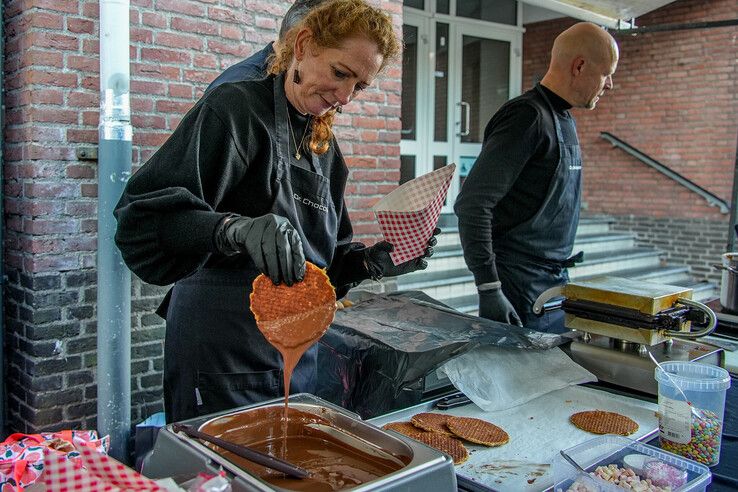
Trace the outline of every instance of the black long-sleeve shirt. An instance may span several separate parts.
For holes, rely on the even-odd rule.
[[[237,269],[249,265],[251,260],[246,255],[226,256],[217,252],[213,237],[217,224],[229,213],[256,218],[270,212],[273,203],[277,168],[273,85],[276,78],[271,77],[261,80],[224,84],[208,92],[185,116],[173,134],[138,172],[131,177],[114,213],[118,221],[116,241],[128,266],[146,282],[164,286],[183,278],[201,267]],[[322,172],[330,181],[330,194],[338,219],[337,245],[328,273],[333,285],[345,292],[352,283],[367,277],[361,263],[361,243],[352,243],[352,228],[343,197],[348,170],[334,139],[335,156]],[[291,117],[296,124],[295,131],[301,135],[307,120],[292,109]]]
[[[268,57],[274,53],[273,48],[273,43],[269,42],[264,48],[245,59],[229,67],[210,83],[205,92],[207,92],[222,84],[230,82],[237,82],[247,80],[254,80],[264,78],[267,74]]]
[[[559,162],[559,151],[553,115],[545,101],[535,88],[505,103],[491,119],[485,130],[482,150],[463,185],[455,204],[455,210],[459,223],[459,232],[466,262],[473,274],[477,285],[498,280],[493,247],[494,239],[501,237],[533,216],[542,205]],[[562,125],[562,132],[577,132],[573,120],[568,111],[571,105],[547,88],[541,86],[558,115],[563,121],[572,123]]]

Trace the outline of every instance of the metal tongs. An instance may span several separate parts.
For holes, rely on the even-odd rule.
[[[291,477],[300,479],[310,477],[310,472],[287,461],[266,454],[243,445],[239,445],[197,430],[188,425],[180,424],[173,424],[171,429],[175,432],[180,432],[190,437],[211,443],[220,447],[240,457],[266,467],[283,473]]]

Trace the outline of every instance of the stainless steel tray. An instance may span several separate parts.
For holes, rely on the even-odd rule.
[[[455,467],[460,489],[475,491],[496,491],[500,492],[537,491],[546,490],[554,485],[551,464],[559,451],[589,440],[594,436],[575,427],[569,422],[569,416],[573,413],[586,410],[598,409],[617,412],[629,416],[639,424],[639,430],[629,438],[641,440],[648,439],[658,431],[656,404],[583,386],[571,386],[542,396],[520,406],[497,412],[487,412],[472,404],[444,411],[434,408],[436,400],[368,420],[379,427],[389,422],[409,420],[417,412],[430,411],[459,416],[474,417],[489,421],[503,428],[510,436],[510,443],[494,448],[465,443],[470,451],[470,458],[464,463]]]
[[[314,413],[331,422],[335,427],[336,432],[344,432],[347,439],[357,439],[387,451],[410,457],[410,462],[402,469],[351,489],[356,492],[397,490],[398,486],[407,491],[426,492],[430,490],[444,490],[455,491],[457,487],[453,464],[449,457],[422,444],[405,438],[399,438],[393,433],[389,433],[363,421],[355,414],[309,394],[290,395],[290,406],[305,412]],[[234,492],[251,491],[289,491],[287,489],[272,485],[257,478],[198,441],[173,432],[169,424],[159,432],[154,448],[144,460],[142,473],[149,478],[159,478],[192,475],[202,471],[216,472],[221,468],[227,472]],[[255,408],[283,404],[283,398],[182,422],[197,428],[214,419]]]

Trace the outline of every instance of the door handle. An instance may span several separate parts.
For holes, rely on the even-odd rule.
[[[457,104],[461,107],[462,119],[464,120],[464,124],[461,130],[457,135],[462,137],[464,136],[468,136],[470,132],[470,104],[464,101],[462,101]]]

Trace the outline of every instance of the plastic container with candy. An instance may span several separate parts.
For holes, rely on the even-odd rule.
[[[602,435],[566,450],[566,454],[587,471],[587,475],[578,472],[573,466],[557,456],[553,462],[554,484],[554,492],[621,492],[625,489],[658,492],[668,491],[681,492],[704,491],[711,480],[711,473],[707,467],[696,462],[652,446],[617,435]]]
[[[730,385],[730,375],[725,369],[712,365],[695,362],[683,362],[673,361],[664,363],[655,369],[655,378],[658,383],[659,417],[659,439],[661,448],[710,466],[716,465],[719,461],[726,392]]]

